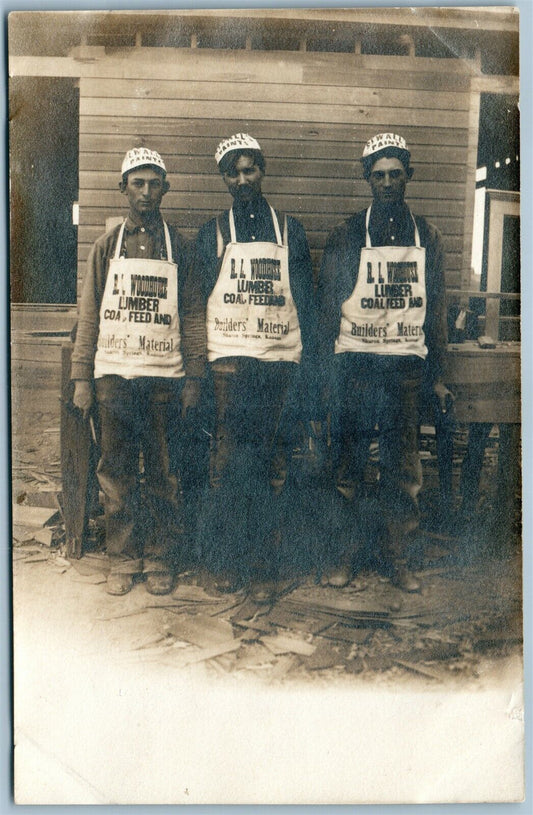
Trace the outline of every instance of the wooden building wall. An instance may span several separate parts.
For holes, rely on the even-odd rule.
[[[459,288],[464,270],[469,268],[480,96],[471,92],[472,63],[467,60],[359,54],[137,47],[104,54],[103,49],[86,47],[96,58],[85,66],[80,82],[79,228],[78,277],[82,278],[90,245],[103,231],[106,219],[126,211],[126,199],[118,192],[119,170],[125,150],[142,143],[160,152],[167,164],[171,189],[163,201],[165,216],[191,238],[205,220],[230,205],[230,198],[216,168],[213,151],[221,139],[239,131],[249,132],[261,142],[268,163],[263,190],[273,205],[300,218],[306,229],[316,266],[330,228],[369,202],[369,191],[358,160],[365,140],[383,130],[402,133],[411,147],[415,174],[408,188],[408,199],[415,211],[425,215],[442,230],[447,256],[447,286]]]

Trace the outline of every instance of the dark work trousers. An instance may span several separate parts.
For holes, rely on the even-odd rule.
[[[98,479],[105,498],[106,546],[113,571],[134,574],[172,567],[182,530],[181,511],[175,476],[170,472],[168,439],[169,413],[173,422],[178,420],[179,397],[184,381],[157,377],[143,377],[128,379],[117,376],[105,376],[95,381],[101,432],[101,454],[97,470]],[[144,482],[142,499],[139,475],[140,452],[142,452],[144,468]]]
[[[276,576],[278,568],[280,523],[278,496],[285,480],[287,452],[280,441],[279,424],[288,389],[298,369],[297,363],[287,362],[263,362],[250,357],[232,357],[218,360],[211,365],[215,405],[215,424],[210,457],[210,486],[204,508],[200,545],[204,564],[216,574],[230,571],[246,580],[254,578],[270,579]]]
[[[393,559],[404,557],[410,534],[419,527],[418,495],[422,485],[422,470],[419,455],[419,407],[424,361],[415,357],[397,357],[343,352],[335,357],[336,415],[332,419],[333,453],[333,469],[336,487],[350,507],[348,511],[353,519],[356,530],[347,546],[353,548],[358,536],[379,540],[385,555]],[[377,495],[372,502],[363,488],[371,441],[377,436],[379,445],[379,482]]]

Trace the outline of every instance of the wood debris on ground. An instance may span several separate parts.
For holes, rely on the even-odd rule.
[[[130,598],[130,608],[104,618],[109,623],[128,615],[143,613],[153,617],[153,633],[122,657],[139,661],[148,661],[185,669],[201,663],[214,674],[234,675],[243,672],[271,683],[318,678],[329,674],[368,677],[375,675],[398,677],[400,673],[433,682],[444,682],[456,676],[475,677],[478,661],[488,653],[508,650],[519,645],[521,631],[515,614],[502,615],[499,621],[487,618],[487,605],[502,587],[501,583],[484,584],[484,596],[480,597],[476,587],[486,576],[486,570],[470,570],[463,581],[453,581],[451,595],[449,581],[438,569],[433,575],[428,568],[425,574],[430,583],[430,594],[407,597],[400,612],[386,611],[386,599],[394,589],[377,574],[367,574],[365,595],[346,589],[329,593],[309,578],[270,607],[258,607],[244,594],[212,596],[201,586],[179,583],[172,595],[155,599],[140,589],[135,602]],[[467,603],[469,613],[458,613],[458,607],[464,610]]]
[[[108,571],[101,519],[90,519],[89,543],[80,560],[63,559],[64,531],[60,517],[61,495],[57,383],[44,400],[36,400],[13,414],[12,474],[14,561],[38,579],[39,569],[52,569],[60,580],[76,582],[80,591],[93,592],[97,599],[92,625],[136,631],[119,656],[130,661],[154,661],[168,668],[201,669],[215,676],[251,676],[268,683],[300,681],[320,682],[339,675],[373,682],[410,676],[435,684],[459,678],[475,678],[481,659],[521,652],[520,507],[517,498],[517,521],[500,553],[492,540],[492,525],[497,506],[498,431],[493,429],[486,447],[478,508],[468,519],[460,518],[459,487],[460,468],[469,439],[465,426],[455,431],[453,464],[454,502],[449,518],[438,520],[439,487],[434,428],[422,427],[421,444],[424,485],[420,498],[423,528],[415,571],[424,579],[422,595],[401,595],[384,575],[368,568],[351,586],[340,590],[319,586],[319,575],[302,575],[298,585],[286,582],[282,596],[271,606],[257,607],[244,592],[219,596],[199,572],[181,574],[173,594],[158,598],[149,595],[140,584],[126,597],[109,598],[103,588]],[[373,441],[367,479],[377,478],[378,446]]]
[[[59,514],[57,509],[51,509],[47,507],[32,506],[25,504],[13,504],[12,511],[13,523],[17,526],[22,526],[40,528],[53,523],[59,519]]]

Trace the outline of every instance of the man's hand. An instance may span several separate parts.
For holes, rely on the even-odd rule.
[[[74,405],[81,411],[84,419],[88,418],[94,400],[92,384],[91,382],[84,380],[75,380],[75,386],[73,400]]]
[[[433,385],[433,390],[436,397],[442,414],[446,414],[450,412],[453,407],[453,403],[455,400],[455,396],[440,379]]]
[[[181,395],[181,417],[185,419],[189,411],[193,410],[197,407],[200,396],[201,387],[201,383],[199,379],[187,378],[183,387]]]

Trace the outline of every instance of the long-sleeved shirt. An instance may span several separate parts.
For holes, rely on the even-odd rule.
[[[352,294],[358,277],[361,249],[366,243],[366,209],[353,215],[329,235],[323,255],[317,293],[319,305],[318,345],[320,364],[323,378],[328,380],[334,353],[334,347],[340,328],[342,303]],[[434,383],[441,375],[447,340],[447,323],[444,272],[444,254],[440,232],[423,217],[414,215],[422,245],[426,250],[425,276],[427,301],[424,328],[425,339],[428,350],[426,369],[428,379]],[[415,241],[413,218],[410,209],[405,203],[397,207],[380,207],[374,203],[371,212],[369,231],[372,246],[412,246]]]
[[[290,287],[297,311],[302,342],[302,377],[306,387],[310,410],[313,414],[317,393],[314,369],[316,358],[316,308],[313,285],[312,263],[308,243],[303,226],[296,218],[287,215],[287,220]],[[237,242],[277,242],[276,235],[269,204],[263,196],[251,202],[234,202],[233,209]],[[222,261],[217,255],[216,218],[213,218],[201,227],[197,238],[195,263],[201,278],[204,297],[206,303],[217,281]],[[219,224],[225,247],[230,240],[229,210],[222,213],[218,218]],[[276,211],[280,229],[283,235],[284,223],[284,215]]]
[[[90,252],[80,301],[76,340],[72,355],[71,378],[75,380],[92,380],[94,373],[94,363],[100,324],[100,308],[109,268],[109,261],[113,258],[121,225],[119,224],[96,240]],[[187,376],[200,377],[204,375],[206,352],[205,307],[201,287],[191,260],[191,253],[184,239],[173,225],[169,225],[169,230],[173,260],[178,265],[178,307],[181,337],[181,351]],[[162,218],[159,213],[152,221],[136,222],[130,214],[126,220],[121,255],[125,257],[168,260]]]

